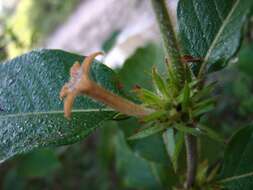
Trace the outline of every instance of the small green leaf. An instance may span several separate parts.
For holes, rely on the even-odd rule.
[[[211,82],[213,83],[208,84],[202,89],[195,94],[194,98],[195,100],[199,100],[206,97],[210,96],[210,95],[214,89],[216,84],[218,83],[216,82]]]
[[[165,97],[168,97],[169,95],[169,93],[166,87],[166,85],[162,78],[159,74],[155,68],[153,68],[152,71],[152,75],[154,86],[155,86],[157,91],[162,95]]]
[[[214,99],[212,98],[208,98],[210,99],[206,99],[194,105],[194,108],[200,108],[201,109],[212,104],[214,104]]]
[[[224,159],[222,169],[220,175],[220,179],[218,182],[230,190],[237,190],[241,189],[245,190],[249,190],[253,189],[253,154],[252,150],[253,144],[253,126],[252,124],[238,130],[232,137],[225,150]]]
[[[102,104],[94,101],[87,97],[78,97],[74,104],[71,121],[64,118],[63,109],[63,104],[59,97],[59,93],[62,86],[68,81],[70,68],[75,61],[83,61],[84,57],[58,50],[41,50],[34,51],[6,62],[0,65],[0,74],[1,78],[0,85],[0,105],[1,109],[0,114],[0,163],[17,154],[30,151],[36,148],[43,147],[64,145],[73,143],[79,141],[96,129],[102,121],[112,118],[115,112],[107,108]],[[105,88],[116,93],[118,92],[116,85],[117,81],[114,72],[104,65],[95,61],[91,68],[90,74],[92,79]]]
[[[199,126],[198,124],[198,128],[201,129],[202,132],[210,138],[221,143],[225,143],[225,139],[219,134],[213,130],[209,127],[207,127],[205,126],[200,124]]]
[[[173,125],[173,127],[182,132],[185,133],[192,134],[190,135],[198,136],[202,134],[201,130],[197,128],[188,127],[183,124],[179,123],[181,124],[176,123],[178,124]]]
[[[137,154],[143,158],[152,162],[158,163],[164,165],[169,166],[170,164],[168,154],[167,156],[165,145],[164,145],[161,133],[156,133],[156,134],[140,139],[131,141],[127,141],[127,142],[132,150]],[[125,136],[128,137],[134,134],[138,130],[142,128],[140,127],[143,127],[137,119],[132,117],[127,120],[122,121],[118,122],[119,124],[120,129],[124,131]]]
[[[205,100],[199,103],[194,105],[194,109],[192,113],[193,116],[196,117],[208,112],[214,109],[214,102],[213,98],[212,98]]]
[[[184,133],[183,133],[179,131],[175,136],[173,128],[168,128],[163,134],[163,138],[166,149],[171,160],[174,171],[177,172],[178,168],[178,159],[183,146],[184,138]]]
[[[142,100],[144,104],[151,105],[155,105],[153,106],[157,105],[160,106],[158,105],[162,106],[162,102],[159,96],[154,93],[153,92],[146,89],[142,89],[144,88],[136,90],[137,96]]]
[[[172,70],[169,64],[168,62],[168,72],[169,80],[168,78],[169,85],[169,89],[171,89],[173,93],[174,91],[176,92],[178,88],[179,84],[178,79],[177,81],[177,77],[175,77],[175,75]]]
[[[182,109],[185,111],[187,111],[187,107],[189,106],[190,98],[190,88],[187,82],[186,81],[183,89],[183,94]]]
[[[198,181],[199,184],[203,185],[206,181],[206,176],[208,169],[208,161],[206,160],[202,161],[204,162],[199,163],[197,170],[196,181]]]
[[[163,116],[164,116],[168,113],[165,111],[155,111],[155,112],[143,117],[141,120],[144,122],[147,122],[156,120],[162,117]]]
[[[175,150],[175,144],[174,129],[172,128],[168,128],[163,134],[163,138],[166,148],[167,151],[171,159],[172,160]],[[172,162],[173,166],[175,170],[177,164],[173,163],[173,160]]]
[[[144,129],[129,137],[128,136],[128,140],[135,140],[140,139],[151,136],[152,135],[153,135],[162,131],[166,128],[165,127],[161,125],[162,126],[155,126],[144,128]]]

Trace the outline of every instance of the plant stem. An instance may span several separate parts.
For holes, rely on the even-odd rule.
[[[190,135],[186,135],[185,136],[186,153],[187,155],[187,178],[185,183],[185,187],[186,189],[190,189],[194,184],[197,170],[197,140],[195,136]]]
[[[181,86],[184,84],[185,72],[185,67],[181,60],[181,57],[178,45],[176,38],[170,18],[170,16],[167,9],[165,0],[151,0],[152,2],[154,12],[156,16],[157,22],[159,26],[162,39],[165,52],[166,56],[169,60],[171,64],[173,73],[175,74]]]
[[[173,73],[176,77],[176,78],[179,83],[179,87],[183,87],[185,82],[186,74],[186,67],[181,60],[181,56],[180,51],[173,28],[170,18],[170,16],[167,9],[165,0],[151,0],[153,7],[154,12],[156,16],[157,22],[159,26],[161,35],[166,56],[170,62],[171,67],[168,69],[172,68]],[[185,135],[185,139],[187,154],[187,177],[185,185],[187,189],[193,186],[195,181],[197,165],[197,138],[191,135]]]

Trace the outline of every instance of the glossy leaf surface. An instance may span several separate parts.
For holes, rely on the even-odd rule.
[[[226,147],[223,167],[221,171],[220,178],[221,179],[220,183],[230,190],[237,190],[242,189],[249,190],[253,188],[253,163],[252,165],[253,155],[252,151],[253,143],[253,126],[252,124],[248,126],[241,129],[234,134],[227,147]]]
[[[248,14],[253,1],[243,0],[180,0],[178,7],[178,17],[180,34],[182,42],[184,46],[185,54],[188,54],[194,57],[204,59],[202,64],[206,64],[209,71],[218,70],[225,66],[229,58],[235,54],[240,44],[241,34],[241,29]],[[200,68],[200,64],[195,64],[194,68],[196,73]]]
[[[0,117],[0,163],[16,154],[29,151],[35,148],[41,147],[54,146],[69,144],[79,141],[89,134],[104,120],[111,118],[114,113],[111,109],[86,97],[78,97],[75,102],[71,120],[64,119],[63,110],[63,104],[59,97],[59,92],[64,83],[68,81],[70,68],[75,61],[82,62],[84,57],[58,50],[40,50],[31,52],[22,56],[6,62],[0,65],[0,74],[1,78],[0,85],[0,104],[1,108]],[[95,61],[92,65],[90,73],[92,79],[104,87],[115,92],[117,91],[116,86],[116,79],[113,71],[106,67],[106,66]]]

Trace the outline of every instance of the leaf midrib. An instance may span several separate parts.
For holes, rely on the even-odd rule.
[[[224,183],[229,182],[234,180],[238,180],[239,179],[248,177],[253,176],[253,172],[248,172],[250,173],[247,173],[239,175],[226,178],[223,179],[218,182],[220,183]]]
[[[1,114],[0,119],[3,119],[13,117],[22,117],[34,115],[38,115],[51,114],[64,114],[64,111],[62,110],[51,110],[53,111],[37,112],[30,112],[24,113],[10,114],[2,115]],[[115,110],[108,108],[105,108],[101,109],[76,109],[72,110],[72,113],[79,113],[96,112],[111,112],[115,111]]]
[[[205,57],[204,62],[207,62],[209,57],[210,57],[211,54],[213,49],[214,49],[214,47],[216,44],[221,34],[227,25],[231,17],[238,5],[240,0],[237,0],[233,6],[231,10],[227,16],[224,20],[224,21],[216,35],[212,43],[211,44],[210,48],[209,48]]]

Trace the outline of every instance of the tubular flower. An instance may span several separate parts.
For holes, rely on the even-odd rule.
[[[148,115],[153,112],[152,111],[132,102],[121,97],[105,89],[97,84],[89,78],[89,73],[90,67],[95,57],[104,53],[100,52],[96,52],[86,57],[81,66],[79,62],[74,63],[70,70],[70,81],[63,86],[60,92],[60,98],[64,100],[64,114],[66,118],[70,118],[71,114],[72,107],[76,96],[81,95],[86,95],[98,101],[103,103],[112,108],[124,114],[129,115],[141,117]]]

